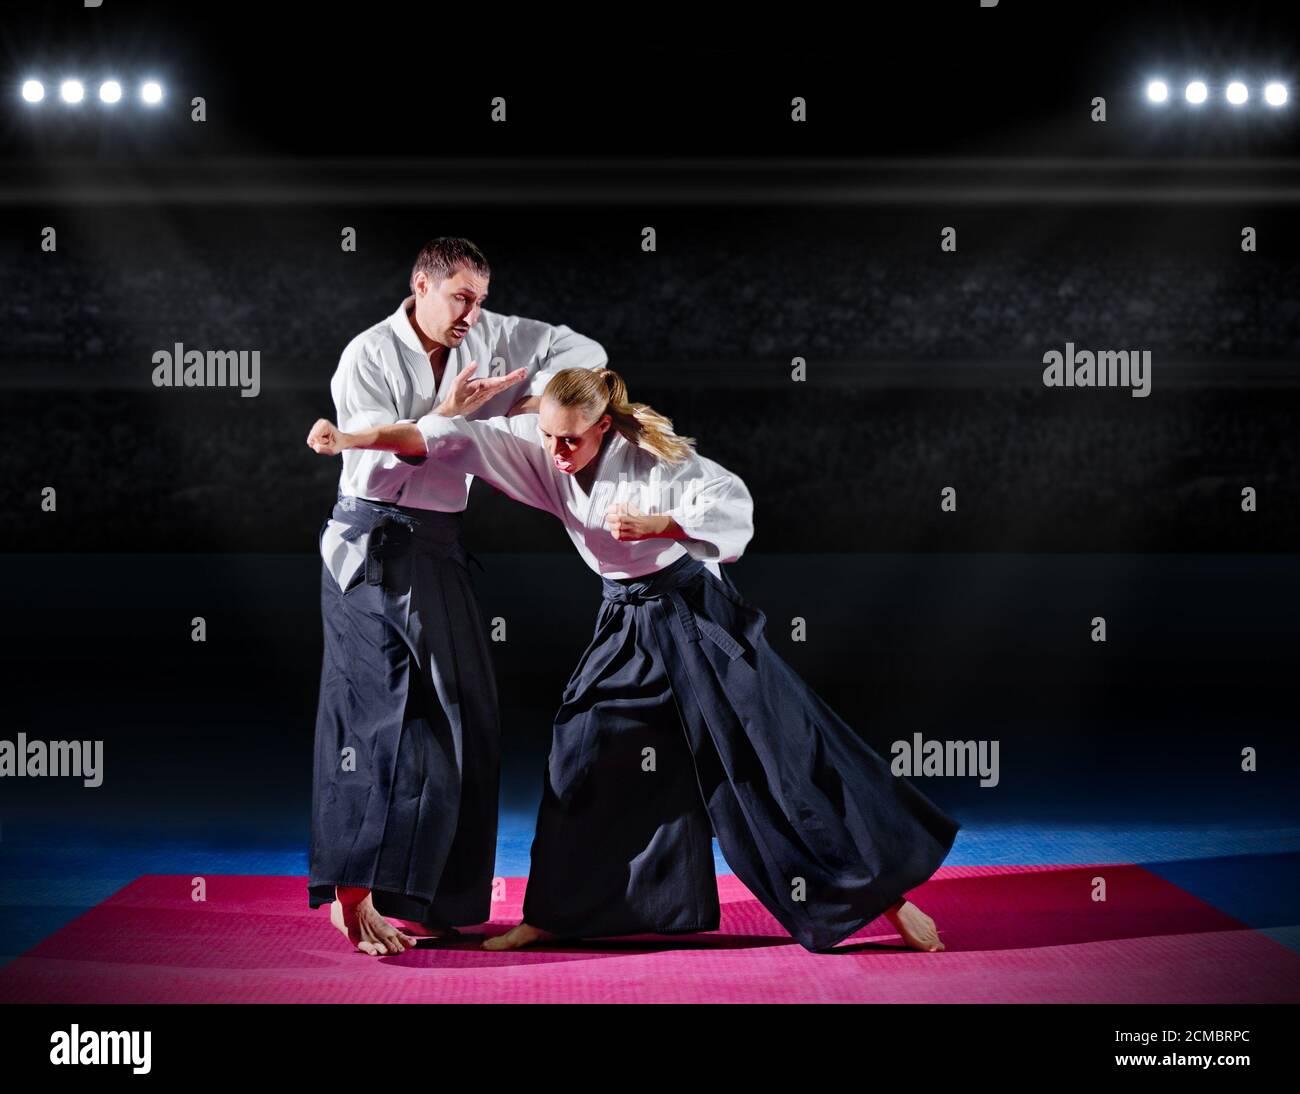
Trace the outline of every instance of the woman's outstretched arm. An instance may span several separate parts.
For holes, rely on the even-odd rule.
[[[384,423],[352,432],[341,431],[326,419],[318,419],[308,436],[307,444],[320,454],[336,455],[348,448],[392,452],[401,456],[422,458],[426,456],[426,441],[413,422]],[[527,375],[527,370],[520,368],[503,377],[475,377],[476,363],[472,362],[455,376],[449,394],[433,413],[447,417],[470,414],[500,391],[517,383]]]
[[[403,422],[382,425],[351,433],[344,433],[327,420],[317,421],[308,437],[308,445],[319,454],[335,455],[349,448],[370,448],[429,458],[450,469],[474,475],[521,503],[563,516],[554,480],[559,473],[553,470],[538,431],[536,414],[471,420],[460,416],[447,417],[433,412],[415,423]]]
[[[308,436],[307,444],[319,454],[336,455],[348,449],[368,449],[388,451],[412,458],[430,458],[447,468],[476,476],[519,502],[551,513],[563,519],[563,509],[555,482],[558,472],[554,471],[538,431],[536,415],[474,419],[434,411],[415,422],[386,423],[351,432],[342,431],[326,419],[317,420]]]
[[[326,419],[319,419],[313,426],[307,438],[307,445],[319,454],[336,455],[347,449],[360,449],[392,452],[405,456],[424,457],[426,453],[426,442],[418,427],[412,422],[401,422],[376,426],[349,433],[338,429],[333,423]]]

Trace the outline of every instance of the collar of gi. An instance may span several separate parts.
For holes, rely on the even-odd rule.
[[[400,341],[415,352],[427,359],[431,351],[425,350],[414,328],[407,310],[413,307],[415,299],[414,295],[409,295],[402,302],[397,309],[390,317],[390,323]]]

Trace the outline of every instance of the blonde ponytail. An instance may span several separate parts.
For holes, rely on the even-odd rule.
[[[681,463],[694,452],[695,439],[677,435],[673,430],[671,420],[646,404],[629,402],[626,384],[618,373],[610,369],[567,368],[557,372],[544,389],[543,396],[563,407],[580,407],[595,421],[608,412],[614,428],[633,444],[670,463]]]

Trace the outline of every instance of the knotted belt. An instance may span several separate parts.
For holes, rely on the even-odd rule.
[[[681,673],[710,672],[705,666],[702,639],[707,638],[733,664],[762,643],[763,614],[740,601],[724,585],[713,581],[702,561],[685,555],[660,571],[634,579],[602,579],[602,596],[607,606],[615,604],[632,608],[633,619],[618,618],[622,613],[606,609],[601,612],[596,642],[615,641],[622,628],[629,626],[653,632],[657,640],[642,643],[646,657],[658,649],[674,691],[684,703],[696,692]],[[590,778],[608,729],[597,710],[580,694],[587,682],[580,668],[568,685],[556,726],[567,734],[563,747],[553,747],[547,764],[550,784],[563,808],[569,808]]]
[[[704,563],[688,554],[663,569],[640,578],[619,580],[602,578],[602,596],[607,601],[636,606],[659,600],[667,601],[672,607],[686,641],[699,643],[706,636],[732,661],[744,655],[746,649],[726,630],[704,614],[692,601],[696,599],[686,588],[705,568]]]
[[[365,570],[367,584],[382,585],[383,561],[386,555],[414,541],[440,557],[452,559],[467,569],[470,561],[484,571],[480,561],[460,543],[463,513],[412,509],[340,494],[332,513],[332,518],[347,526],[340,536],[347,542],[354,542],[368,534]]]

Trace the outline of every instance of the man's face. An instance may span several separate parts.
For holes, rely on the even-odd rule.
[[[462,266],[438,285],[424,272],[417,273],[413,281],[416,323],[425,335],[448,348],[458,346],[479,318],[483,301],[487,298],[489,280]]]
[[[556,469],[566,474],[574,474],[590,463],[600,450],[604,435],[612,423],[610,416],[604,413],[594,424],[586,421],[580,408],[559,406],[551,399],[544,397],[540,400],[538,426],[549,454]]]

